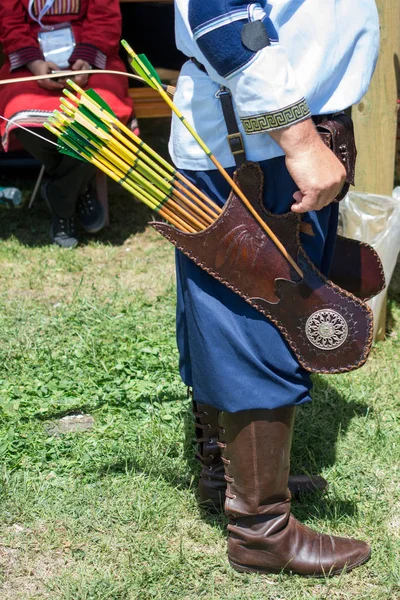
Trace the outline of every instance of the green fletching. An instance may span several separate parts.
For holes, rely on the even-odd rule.
[[[90,153],[90,143],[85,139],[76,131],[71,129],[69,126],[66,131],[60,136],[59,141],[63,142],[64,147],[66,147],[68,151],[73,151],[66,141],[71,142],[72,146],[76,147],[78,152],[82,152],[86,154]],[[74,126],[77,129],[83,129],[79,125],[75,123]],[[78,154],[79,158],[82,160],[87,160],[87,157],[82,157]]]
[[[68,155],[83,161],[88,161],[88,156],[95,147],[90,143],[92,141],[103,146],[104,141],[98,136],[83,125],[74,120],[71,126],[67,126],[66,130],[59,138],[59,149],[61,153]],[[87,107],[80,103],[78,110],[93,126],[105,132],[109,131],[108,126],[100,119]],[[104,109],[108,113],[114,116],[114,113],[101,97],[93,90],[88,90],[87,95]],[[79,153],[84,153],[83,158]]]
[[[95,115],[86,106],[80,105],[78,110],[82,114],[96,126],[105,132],[108,133],[109,129],[109,127]],[[87,131],[88,136],[92,138],[93,134],[90,133],[92,132]]]
[[[90,142],[92,141],[98,144],[103,144],[103,141],[94,134],[79,123],[75,121],[72,126],[68,129],[68,135],[71,133],[80,144],[86,148],[84,149],[90,148]]]
[[[72,148],[66,144],[63,140],[63,138],[65,134],[64,134],[58,138],[58,151],[62,154],[67,155],[83,162],[87,162],[87,159],[86,159],[76,152],[72,150]]]
[[[87,160],[78,154],[74,152],[74,151],[61,143],[59,143],[58,150],[61,154],[67,155],[83,162],[87,162]]]
[[[137,56],[139,60],[140,60],[150,73],[152,77],[154,77],[158,83],[162,83],[160,78],[158,74],[153,66],[145,54],[141,54]]]
[[[91,89],[90,89],[86,91],[86,93],[90,98],[98,104],[107,112],[114,117],[116,117],[116,115],[112,110],[110,107],[104,100],[95,90]]]
[[[154,83],[153,78],[158,84],[162,85],[161,80],[158,74],[149,60],[145,54],[137,55],[130,46],[126,40],[121,40],[121,44],[125,49],[132,60],[131,59],[131,64],[132,68],[136,71],[138,75],[142,77],[149,86],[156,90],[157,90],[157,85]]]
[[[89,120],[97,127],[106,132],[110,131],[108,125],[106,124],[90,110],[90,108],[81,103],[79,106],[78,111],[83,115]],[[117,117],[112,110],[103,99],[93,89],[89,89],[86,93],[88,97],[99,105],[106,112],[114,117]],[[88,135],[91,139],[94,135],[87,131]]]
[[[142,77],[147,84],[154,89],[156,89],[155,85],[149,76],[142,67],[137,58],[134,59],[133,58],[131,64],[133,68],[140,77]]]

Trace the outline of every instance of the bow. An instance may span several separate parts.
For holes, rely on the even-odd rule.
[[[97,74],[110,74],[124,76],[141,82],[146,84],[146,80],[141,76],[121,71],[102,69],[88,69],[78,71],[68,70],[62,72],[62,77],[73,77],[79,74],[86,74],[90,75]],[[25,82],[26,81],[36,81],[48,79],[60,79],[60,73],[51,73],[44,75],[30,76],[0,80],[0,85]],[[174,86],[167,85],[159,83],[164,91],[171,96],[173,96],[175,92]]]

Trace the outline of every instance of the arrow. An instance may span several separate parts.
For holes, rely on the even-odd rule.
[[[48,79],[58,79],[66,77],[74,77],[81,74],[86,74],[90,75],[97,74],[110,74],[124,76],[141,82],[142,83],[148,83],[143,77],[123,71],[96,69],[89,69],[79,71],[69,70],[56,73],[51,73],[44,75],[32,76],[0,80],[0,85],[26,82],[27,81],[38,81]],[[175,87],[173,86],[163,84],[160,82],[163,90],[170,95],[173,96],[175,92]]]
[[[55,110],[45,126],[58,138],[60,152],[91,162],[106,173],[136,197],[158,212],[168,221],[181,230],[191,233],[203,230],[214,222],[221,210],[212,200],[206,197],[207,204],[202,200],[203,196],[193,183],[190,189],[176,180],[175,169],[146,145],[117,119],[112,110],[94,90],[83,91],[73,82],[68,82],[80,92],[80,99],[67,89],[63,91],[68,100],[62,97],[60,111]],[[134,137],[136,144],[128,138]],[[128,135],[122,134],[125,129]],[[169,168],[165,169],[165,163]]]

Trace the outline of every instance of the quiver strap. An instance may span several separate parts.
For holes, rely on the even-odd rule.
[[[231,193],[220,216],[205,230],[194,234],[184,233],[167,224],[159,222],[150,223],[154,228],[205,271],[232,290],[274,323],[292,349],[301,365],[308,371],[323,373],[339,373],[353,370],[363,365],[367,358],[372,344],[373,318],[371,309],[358,298],[326,279],[308,258],[300,243],[300,216],[291,212],[281,215],[275,215],[266,210],[262,205],[263,174],[258,164],[246,162],[236,173],[236,180],[246,196],[284,245],[291,256],[296,259],[304,274],[300,281],[298,275],[236,195]]]

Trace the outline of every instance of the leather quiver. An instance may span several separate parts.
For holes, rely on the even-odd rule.
[[[266,210],[262,204],[263,174],[258,164],[246,162],[236,173],[236,180],[246,196],[301,268],[303,275],[302,280],[237,196],[232,191],[220,216],[206,229],[197,233],[185,233],[165,223],[153,221],[152,226],[181,251],[209,274],[232,290],[274,323],[293,351],[300,364],[308,371],[323,373],[339,373],[353,370],[363,365],[367,358],[372,344],[373,318],[371,309],[359,298],[325,278],[308,258],[300,243],[300,216],[292,212],[281,215],[275,215]],[[373,266],[368,284],[364,287],[361,274],[353,290],[368,294],[380,291],[384,285],[383,273],[378,256],[368,245],[355,244],[359,257],[355,259],[368,269]]]

